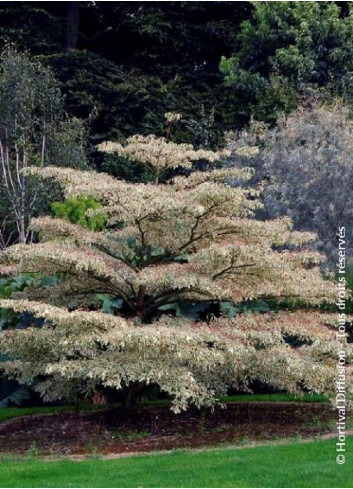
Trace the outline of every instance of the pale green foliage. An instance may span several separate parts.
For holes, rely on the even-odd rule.
[[[78,392],[89,393],[102,386],[125,390],[127,386],[157,384],[174,398],[174,410],[184,409],[190,404],[211,405],[231,387],[246,389],[255,379],[276,388],[298,393],[304,389],[317,392],[333,392],[335,376],[335,317],[308,312],[297,315],[259,315],[197,322],[163,315],[185,301],[204,304],[235,303],[248,299],[274,297],[278,300],[303,300],[314,305],[335,300],[336,290],[332,282],[321,277],[318,265],[325,257],[305,249],[305,245],[316,238],[314,234],[292,232],[289,219],[279,219],[267,222],[254,221],[251,217],[260,204],[256,199],[257,192],[226,185],[230,179],[248,180],[252,172],[238,169],[193,173],[188,177],[178,177],[165,184],[131,184],[103,174],[48,167],[40,171],[33,168],[26,173],[38,174],[43,178],[55,178],[63,187],[67,198],[88,195],[100,202],[102,207],[89,211],[89,215],[105,215],[110,229],[102,232],[91,231],[61,219],[41,218],[32,221],[31,230],[40,232],[42,239],[38,244],[13,246],[1,255],[5,268],[17,262],[18,270],[31,270],[44,275],[60,274],[62,281],[52,286],[27,288],[13,300],[1,302],[2,306],[29,312],[46,320],[45,328],[5,332],[0,337],[0,347],[12,357],[4,366],[7,373],[26,383],[41,378],[38,388],[46,399],[62,398]],[[86,309],[98,293],[121,300],[113,315]],[[302,342],[301,348],[292,348],[286,339],[288,335],[298,336]],[[153,169],[161,167],[153,152],[149,163]]]
[[[87,215],[87,211],[91,209],[93,210],[101,207],[99,203],[88,196],[83,197],[79,197],[65,200],[64,202],[54,202],[51,206],[56,217],[63,218],[94,231],[104,229],[105,219],[104,215],[92,216]]]
[[[261,180],[265,180],[263,195],[264,213],[269,219],[285,215],[292,219],[295,229],[302,231],[312,231],[318,233],[318,240],[314,245],[321,251],[325,252],[334,264],[337,258],[337,226],[346,226],[347,245],[346,250],[350,256],[353,252],[352,242],[353,230],[351,225],[353,218],[353,126],[347,107],[337,106],[319,106],[308,109],[300,109],[289,116],[279,120],[277,126],[271,129],[258,122],[253,122],[247,131],[237,134],[229,135],[229,148],[233,154],[231,161],[239,166],[251,164],[256,170],[252,183],[256,185]],[[256,155],[248,156],[249,144]]]
[[[57,82],[49,70],[25,53],[20,53],[8,45],[0,55],[0,212],[1,216],[0,227],[0,247],[4,247],[10,241],[25,242],[32,238],[28,228],[29,218],[41,212],[42,208],[48,208],[48,201],[51,190],[44,191],[27,178],[21,170],[31,165],[42,167],[49,164],[79,168],[87,167],[82,143],[83,135],[82,124],[77,120],[69,120],[63,109],[63,100]]]

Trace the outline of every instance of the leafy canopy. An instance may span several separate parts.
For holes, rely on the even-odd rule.
[[[220,65],[226,81],[235,90],[235,97],[242,101],[244,112],[258,119],[275,122],[280,112],[288,113],[298,106],[302,97],[314,100],[325,92],[329,95],[343,97],[351,103],[352,98],[353,48],[352,40],[353,32],[353,19],[350,4],[346,16],[337,2],[284,2],[252,2],[254,9],[249,19],[242,22],[238,39],[238,48],[231,57],[223,57]]]
[[[33,216],[43,213],[43,209],[48,209],[48,201],[55,191],[47,188],[46,192],[28,180],[21,170],[31,165],[42,167],[54,162],[58,166],[69,166],[77,168],[87,167],[83,146],[83,126],[78,120],[70,120],[64,110],[64,101],[57,82],[51,71],[26,52],[19,53],[13,46],[9,45],[0,53],[0,224],[0,246],[4,248],[8,243],[17,241],[24,242],[31,238],[28,228],[29,219]]]
[[[336,104],[332,105],[318,105],[311,108],[300,108],[289,116],[279,119],[277,126],[273,128],[254,120],[247,130],[236,133],[228,133],[228,148],[232,154],[228,163],[236,156],[238,164],[253,167],[256,171],[250,184],[256,186],[262,181],[266,182],[263,192],[264,209],[260,212],[268,218],[274,218],[285,215],[290,217],[296,230],[311,231],[318,233],[318,240],[313,244],[321,251],[325,253],[334,267],[338,258],[337,230],[340,225],[346,225],[346,251],[348,256],[352,256],[352,243],[353,231],[348,225],[353,219],[353,126],[348,107]]]
[[[292,392],[310,391],[329,392],[334,391],[336,346],[335,329],[336,316],[314,312],[244,315],[235,317],[230,306],[248,299],[274,298],[294,302],[303,299],[314,306],[336,298],[334,283],[323,279],[318,266],[325,257],[306,249],[305,245],[316,238],[313,233],[292,232],[290,220],[286,217],[262,223],[251,218],[260,205],[253,190],[228,185],[233,178],[245,182],[253,173],[248,169],[216,169],[205,172],[194,171],[187,176],[176,176],[167,183],[132,184],[105,174],[51,167],[40,170],[33,168],[26,171],[44,178],[55,178],[62,186],[67,198],[76,199],[87,195],[101,203],[101,207],[89,210],[87,215],[107,217],[106,231],[93,231],[59,218],[44,217],[31,220],[31,230],[40,232],[41,240],[38,244],[11,246],[2,255],[3,269],[10,266],[45,275],[61,274],[62,282],[47,286],[28,287],[11,300],[2,300],[1,305],[18,311],[27,311],[47,321],[42,328],[0,333],[0,346],[12,359],[2,365],[7,374],[25,383],[37,382],[36,387],[46,399],[56,399],[109,387],[125,392],[154,383],[174,398],[174,410],[185,409],[189,404],[211,405],[230,388],[247,389],[256,380],[275,388]],[[194,149],[185,145],[165,146],[165,139],[136,137],[125,146],[107,143],[105,149],[131,154],[145,162],[156,172],[171,167],[190,168],[194,157]],[[204,304],[222,304],[220,317],[196,321],[180,314],[172,315],[176,303],[182,308],[186,302],[199,309]],[[116,300],[115,305],[105,302],[106,313],[99,310],[96,294]],[[204,151],[200,157],[213,163],[221,155]],[[298,340],[293,347],[293,337]]]

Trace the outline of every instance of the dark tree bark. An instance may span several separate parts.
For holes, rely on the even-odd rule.
[[[141,396],[146,386],[146,384],[143,380],[139,382],[133,382],[128,385],[126,391],[125,395],[122,402],[122,409],[125,411],[132,411],[135,409],[137,402]]]
[[[80,16],[80,1],[68,1],[67,4],[67,28],[66,43],[66,47],[65,45],[67,51],[74,49],[76,49],[78,41],[79,24]]]

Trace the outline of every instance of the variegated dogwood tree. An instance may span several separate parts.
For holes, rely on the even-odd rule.
[[[292,392],[333,392],[336,373],[336,316],[308,310],[246,315],[229,313],[234,304],[264,298],[316,305],[336,300],[336,287],[332,280],[322,277],[319,266],[324,256],[305,248],[316,237],[311,233],[294,232],[287,217],[264,222],[253,219],[253,213],[260,205],[255,191],[228,185],[231,180],[245,181],[252,176],[249,169],[217,169],[175,177],[165,183],[159,183],[161,175],[172,168],[192,169],[192,162],[200,159],[215,163],[222,153],[200,150],[152,136],[133,136],[126,144],[104,143],[100,150],[115,152],[146,164],[155,176],[155,183],[132,184],[101,173],[51,167],[26,170],[42,178],[53,178],[61,184],[68,198],[88,196],[102,204],[90,213],[104,216],[106,223],[105,231],[92,231],[63,219],[47,217],[32,219],[31,228],[40,238],[38,243],[13,245],[1,253],[2,273],[30,272],[39,275],[61,277],[53,284],[28,287],[11,300],[1,300],[1,306],[16,311],[27,311],[45,320],[43,327],[0,332],[0,348],[10,356],[1,366],[7,374],[23,383],[34,383],[46,400],[62,399],[78,393],[89,395],[102,388],[114,388],[124,393],[126,406],[132,403],[147,385],[156,384],[173,398],[173,410],[185,409],[189,405],[210,406],[230,389],[248,389],[257,381],[276,389]],[[180,313],[184,304],[206,312],[200,319]],[[101,305],[108,297],[110,306],[102,310]]]

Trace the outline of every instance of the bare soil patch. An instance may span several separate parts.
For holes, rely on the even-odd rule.
[[[247,444],[254,441],[264,441],[298,436],[307,437],[329,434],[332,430],[335,413],[330,404],[322,403],[271,402],[229,403],[226,409],[217,408],[214,413],[192,409],[185,413],[175,414],[165,407],[144,407],[127,414],[120,410],[106,411],[100,413],[39,415],[22,417],[0,423],[0,452],[21,455],[32,453],[43,455],[101,454],[143,452],[181,448],[195,448],[217,446],[224,444]]]

